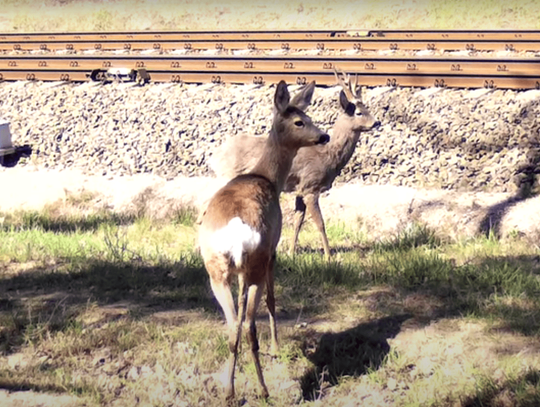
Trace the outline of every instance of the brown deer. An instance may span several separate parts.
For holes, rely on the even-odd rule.
[[[328,144],[301,149],[293,161],[292,167],[284,187],[284,192],[292,192],[296,193],[294,232],[294,236],[290,251],[290,256],[295,253],[299,233],[305,217],[306,208],[308,210],[322,237],[325,256],[329,258],[331,254],[319,201],[320,194],[330,189],[335,179],[350,159],[353,154],[362,131],[367,131],[378,125],[362,102],[361,91],[356,76],[353,86],[349,75],[345,75],[342,71],[335,70],[336,80],[342,89],[339,95],[339,100],[341,111],[333,127],[333,132],[331,140]],[[241,135],[227,140],[213,156],[210,165],[216,175],[228,178],[247,172],[255,165],[265,145],[265,137]]]
[[[282,219],[279,198],[297,151],[302,147],[327,143],[330,137],[315,126],[303,110],[309,105],[316,83],[310,83],[289,103],[290,96],[285,82],[281,81],[277,87],[274,99],[274,116],[271,131],[265,142],[258,162],[249,173],[235,177],[217,192],[210,200],[201,218],[199,233],[199,247],[210,278],[212,290],[224,312],[229,330],[229,347],[231,354],[229,361],[229,379],[226,389],[226,398],[230,403],[234,398],[234,373],[242,328],[244,324],[263,397],[268,397],[268,391],[263,376],[258,353],[259,348],[255,323],[256,311],[265,286],[267,291],[267,305],[269,313],[271,334],[271,352],[275,354],[278,348],[275,313],[273,270],[277,245],[281,235]],[[233,276],[238,276],[238,320],[231,290]]]

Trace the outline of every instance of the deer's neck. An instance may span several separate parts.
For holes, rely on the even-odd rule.
[[[341,170],[348,162],[353,154],[362,131],[351,129],[348,123],[342,122],[338,120],[333,127],[333,132],[327,147],[332,153],[333,160],[336,169]]]
[[[290,171],[294,157],[296,157],[297,149],[284,148],[277,140],[274,129],[272,130],[267,140],[263,149],[261,158],[255,166],[250,172],[252,174],[260,175],[266,178],[275,185],[278,193],[281,193],[284,187],[285,181]]]

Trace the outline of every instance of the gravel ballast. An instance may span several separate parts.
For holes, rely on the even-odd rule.
[[[120,83],[105,84],[87,83],[79,84],[24,82],[0,83],[0,118],[11,122],[12,142],[18,146],[29,145],[33,151],[30,157],[21,159],[17,165],[22,166],[31,164],[38,168],[64,169],[73,168],[89,175],[130,175],[148,173],[169,179],[179,176],[202,176],[211,175],[208,165],[212,152],[226,137],[240,133],[267,134],[271,121],[274,86],[157,84],[142,86]],[[528,186],[539,172],[540,150],[540,122],[536,119],[540,109],[540,91],[429,89],[377,87],[364,89],[364,102],[381,123],[379,128],[363,134],[354,155],[337,180],[341,182],[354,180],[364,185],[391,185],[421,188],[426,187],[471,191],[515,192]],[[318,125],[329,132],[338,112],[338,87],[319,88],[308,112]],[[292,92],[299,87],[290,85]]]

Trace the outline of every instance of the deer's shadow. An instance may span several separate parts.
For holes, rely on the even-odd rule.
[[[348,330],[336,333],[330,332],[324,333],[308,332],[302,334],[302,349],[306,357],[313,363],[313,367],[307,370],[300,380],[304,401],[314,401],[321,397],[329,387],[337,385],[341,376],[358,376],[366,373],[368,369],[378,369],[391,349],[387,340],[394,337],[400,332],[402,324],[412,315],[404,314],[382,318],[378,320],[361,324]]]

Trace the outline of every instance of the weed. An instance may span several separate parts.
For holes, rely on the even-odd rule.
[[[274,405],[310,404],[347,405],[358,399],[376,405],[376,396],[396,405],[448,405],[463,400],[462,405],[535,405],[540,397],[538,352],[533,345],[540,332],[540,290],[538,250],[517,238],[501,241],[492,236],[451,243],[439,239],[421,225],[412,225],[396,236],[361,250],[346,250],[327,262],[320,253],[304,251],[291,258],[279,252],[275,276],[281,349],[276,360],[263,359]],[[192,404],[221,405],[222,386],[216,378],[230,354],[221,310],[212,295],[200,255],[192,250],[197,231],[189,207],[174,220],[156,221],[147,217],[117,218],[112,214],[67,214],[51,211],[4,214],[4,226],[0,231],[0,383],[10,389],[28,389],[71,394],[83,405],[127,405],[138,399],[141,403],[174,405],[180,399]],[[248,405],[258,403],[254,368],[244,343],[237,380]],[[333,238],[339,248],[348,247],[358,236],[337,224]],[[263,355],[269,341],[269,327],[262,323],[259,335]],[[306,241],[318,239],[317,230],[304,231]]]
[[[360,270],[353,264],[336,261],[326,262],[320,256],[307,254],[293,258],[280,258],[278,265],[278,275],[288,286],[297,286],[302,287],[307,283],[313,287],[319,287],[323,288],[327,287],[345,285],[343,286],[355,287],[360,281]]]
[[[382,252],[390,250],[408,250],[422,246],[426,246],[430,248],[435,248],[441,244],[441,240],[436,236],[435,232],[430,229],[425,225],[416,222],[409,223],[394,236],[392,238],[383,240],[376,245],[376,248]]]
[[[190,227],[194,226],[197,218],[197,209],[192,206],[187,205],[183,205],[174,212],[173,219],[173,223],[176,224],[185,226]]]

